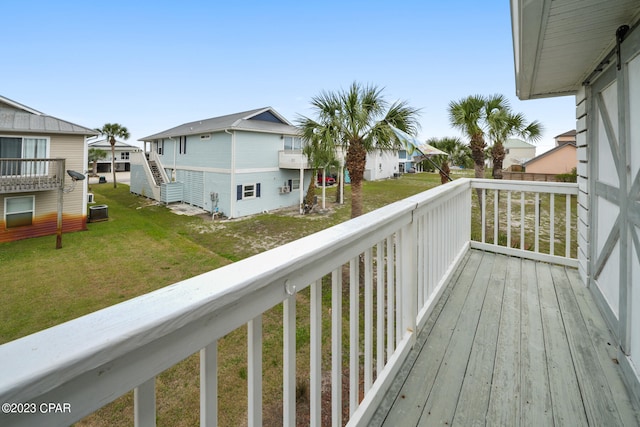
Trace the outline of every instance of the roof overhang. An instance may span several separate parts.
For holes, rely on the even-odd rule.
[[[511,0],[511,13],[516,81],[516,94],[522,100],[575,94],[585,80],[615,46],[617,28],[624,25],[634,26],[640,15],[640,2],[636,0],[617,0],[613,1],[593,0],[537,0]]]

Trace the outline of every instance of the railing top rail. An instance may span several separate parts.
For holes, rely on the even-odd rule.
[[[216,317],[216,313],[233,310],[235,323],[224,322],[225,331],[219,331],[217,336],[209,336],[210,342],[231,331],[287,297],[287,288],[301,290],[314,280],[340,266],[366,249],[412,221],[411,213],[416,207],[416,201],[402,200],[357,218],[252,257],[200,275],[0,346],[0,377],[4,379],[0,384],[1,401],[22,401],[30,396],[39,395],[71,380],[80,373],[93,370],[192,324]],[[193,348],[184,349],[185,357],[197,351],[208,343],[193,342]],[[246,310],[237,310],[242,301],[249,303]]]
[[[542,182],[536,181],[506,180],[482,179],[473,179],[471,183],[472,188],[480,188],[498,190],[525,191],[532,192],[539,192],[559,194],[569,194],[574,195],[578,194],[578,185],[574,183]]]

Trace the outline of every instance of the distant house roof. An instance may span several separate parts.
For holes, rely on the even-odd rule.
[[[574,129],[569,131],[568,131],[559,135],[555,136],[556,139],[562,137],[570,137],[570,136],[574,137],[577,135],[577,131]]]
[[[11,132],[20,132],[56,134],[72,134],[89,136],[92,135],[98,135],[97,131],[66,121],[50,116],[2,96],[0,96],[0,131]]]
[[[503,144],[504,148],[535,148],[535,146],[524,141],[514,138],[510,138],[512,139],[507,139],[507,141]]]
[[[217,117],[186,123],[164,131],[140,139],[140,141],[149,141],[158,139],[200,134],[228,130],[238,130],[253,131],[294,135],[299,133],[298,129],[295,127],[271,107],[265,107],[258,109]]]
[[[95,148],[109,150],[111,149],[111,145],[107,139],[102,139],[95,141],[91,142],[87,145],[91,148]],[[116,140],[115,149],[129,149],[133,151],[136,150],[141,151],[141,148],[136,146],[125,143],[126,142]]]
[[[562,149],[568,146],[571,146],[576,147],[576,144],[572,142],[568,142],[568,143],[557,146],[552,149],[533,158],[529,160],[522,165],[526,167],[528,163],[529,164],[551,155],[557,151]]]

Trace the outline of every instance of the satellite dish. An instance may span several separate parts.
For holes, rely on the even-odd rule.
[[[72,170],[67,170],[68,175],[72,178],[73,181],[80,180],[84,180],[85,178],[86,177],[82,174],[76,171]]]

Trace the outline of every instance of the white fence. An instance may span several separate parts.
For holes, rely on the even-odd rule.
[[[156,425],[155,377],[192,354],[200,352],[200,425],[216,426],[218,417],[217,341],[228,333],[247,324],[248,426],[262,425],[263,314],[275,306],[283,303],[283,425],[296,425],[296,364],[309,363],[310,425],[320,426],[323,412],[330,411],[333,425],[343,425],[342,402],[349,401],[349,425],[366,425],[415,341],[416,334],[436,303],[447,280],[471,244],[471,180],[460,179],[283,246],[4,345],[0,347],[0,402],[33,404],[34,413],[0,413],[0,425],[35,426],[69,425],[135,388],[135,424],[142,426]],[[301,361],[296,350],[296,323],[297,294],[309,286],[310,338],[310,361]],[[331,408],[321,407],[323,369],[331,377]],[[69,403],[70,412],[52,413],[39,410],[39,405],[51,402]],[[331,314],[331,332],[323,335],[322,320]],[[343,396],[342,377],[348,373],[348,396]],[[331,302],[321,299],[328,286],[331,290]],[[322,347],[331,349],[325,358]]]

